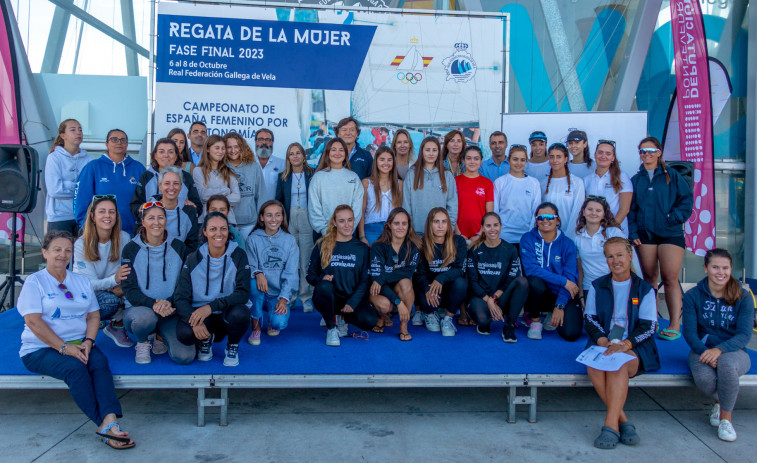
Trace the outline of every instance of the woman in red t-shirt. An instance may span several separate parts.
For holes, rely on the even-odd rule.
[[[455,230],[469,241],[480,233],[482,217],[488,212],[492,212],[494,207],[494,187],[492,181],[478,173],[482,162],[482,152],[478,146],[470,145],[463,152],[464,173],[455,178],[458,197],[458,222]]]

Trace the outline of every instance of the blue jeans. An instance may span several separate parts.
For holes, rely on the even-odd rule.
[[[122,303],[121,299],[114,294],[108,291],[99,290],[95,292],[96,298],[100,308],[99,312],[101,321],[104,321],[112,319],[118,310]]]
[[[384,222],[377,222],[373,223],[369,223],[364,225],[365,236],[370,246],[378,239],[382,232],[384,227]]]
[[[99,426],[103,421],[105,416],[112,413],[120,418],[122,414],[121,406],[116,394],[112,376],[107,359],[97,347],[92,347],[87,364],[82,363],[79,359],[66,355],[62,355],[52,348],[44,348],[25,355],[21,359],[27,369],[32,372],[62,380],[67,384],[71,395],[77,405],[89,419]]]
[[[133,306],[125,309],[123,318],[125,328],[130,332],[134,334],[138,342],[146,342],[148,338],[153,332],[157,332],[163,339],[168,348],[168,352],[171,359],[178,364],[189,364],[194,360],[196,351],[193,345],[188,346],[178,341],[176,332],[178,319],[178,315],[174,314],[167,317],[162,317],[156,314],[152,308],[141,306]]]
[[[288,322],[291,308],[289,306],[286,315],[279,315],[275,313],[275,307],[279,298],[278,296],[270,296],[258,290],[256,281],[254,278],[251,282],[251,295],[250,299],[252,303],[251,314],[251,318],[259,320],[262,319],[264,310],[268,312],[268,327],[279,331],[284,329],[288,326]]]

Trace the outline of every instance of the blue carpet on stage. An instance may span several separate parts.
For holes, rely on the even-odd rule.
[[[397,337],[399,321],[394,317],[395,327],[387,328],[383,334],[367,333],[369,341],[352,337],[342,338],[341,347],[325,346],[325,328],[319,326],[320,317],[317,312],[304,314],[299,307],[291,314],[289,327],[274,338],[263,333],[261,345],[252,346],[243,341],[240,347],[240,366],[227,368],[222,365],[225,341],[214,345],[214,359],[209,362],[196,362],[183,366],[173,363],[167,354],[153,357],[153,363],[139,366],[134,361],[135,348],[119,348],[101,332],[97,338],[97,345],[108,357],[113,375],[143,375],[248,374],[262,375],[347,374],[585,374],[585,367],[574,360],[588,342],[586,335],[572,343],[565,342],[554,332],[545,332],[541,341],[527,340],[525,327],[517,330],[518,343],[505,345],[500,336],[501,324],[493,324],[491,336],[478,335],[474,327],[459,327],[456,337],[446,337],[428,331],[423,327],[409,327],[414,340],[402,343]],[[13,309],[0,314],[0,375],[29,375],[18,355],[24,319]],[[672,342],[657,340],[663,369],[648,374],[690,374],[687,364],[688,348],[684,339]],[[757,353],[750,351],[753,367],[750,373],[757,374]],[[350,334],[358,330],[350,326]]]

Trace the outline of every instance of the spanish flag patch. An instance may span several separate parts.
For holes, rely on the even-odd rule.
[[[638,298],[632,298],[632,304],[637,305],[639,304],[639,302]]]

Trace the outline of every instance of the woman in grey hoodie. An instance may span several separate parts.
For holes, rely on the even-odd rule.
[[[407,210],[413,219],[415,232],[421,237],[424,232],[424,225],[430,211],[435,207],[445,208],[450,216],[451,226],[454,231],[457,222],[458,206],[456,184],[453,174],[444,168],[439,141],[434,137],[426,137],[421,143],[419,156],[408,172],[403,185],[403,208]]]
[[[193,171],[192,175],[204,207],[211,196],[218,194],[226,196],[232,207],[228,215],[228,219],[231,224],[237,224],[234,209],[239,203],[241,198],[238,180],[235,173],[227,164],[226,147],[222,137],[218,135],[212,135],[207,138],[199,164]],[[204,218],[204,211],[198,221],[202,222]]]
[[[83,138],[81,125],[74,119],[65,119],[60,125],[51,150],[47,157],[44,168],[46,189],[45,204],[45,211],[48,223],[48,231],[55,230],[65,230],[71,232],[74,236],[78,236],[78,227],[75,219],[73,202],[77,178],[80,172],[86,164],[93,160],[86,151],[79,149]]]
[[[287,326],[289,317],[289,305],[296,299],[299,282],[298,272],[299,250],[296,240],[289,232],[283,204],[276,200],[269,200],[262,205],[255,227],[246,240],[246,250],[253,279],[251,286],[252,317],[252,333],[247,341],[254,346],[260,344],[261,322],[264,310],[268,311],[268,336],[275,336]]]
[[[245,240],[252,230],[255,224],[260,204],[265,196],[266,192],[266,187],[261,166],[256,160],[252,150],[242,136],[235,132],[229,132],[223,138],[226,145],[227,164],[236,175],[239,183],[240,199],[239,204],[234,207],[234,212],[236,219],[236,225],[242,236],[242,240]]]

